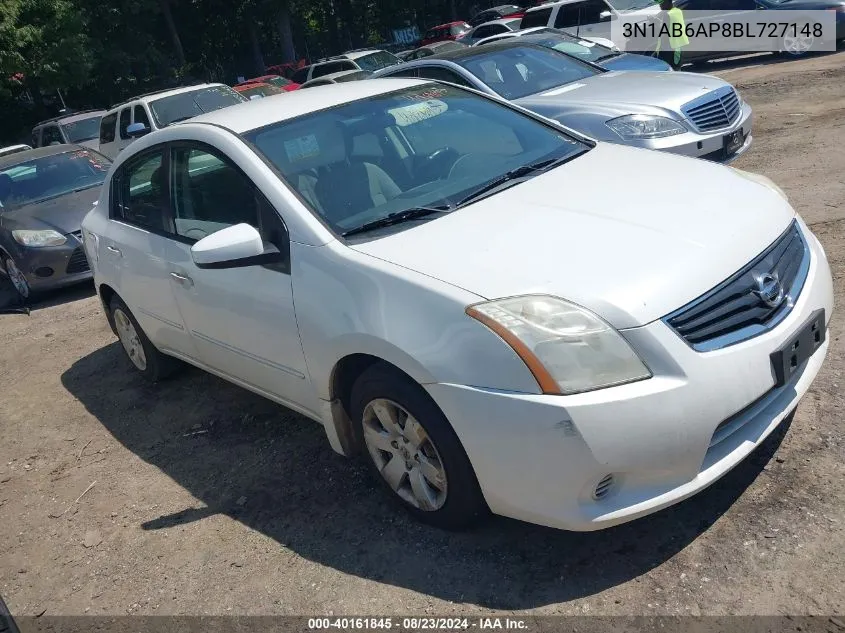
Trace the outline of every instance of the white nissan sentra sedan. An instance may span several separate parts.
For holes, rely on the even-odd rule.
[[[453,86],[409,80],[383,80],[322,87],[238,105],[151,133],[124,149],[110,171],[97,205],[83,221],[85,244],[108,320],[135,368],[153,381],[166,376],[178,358],[298,411],[322,424],[333,449],[348,456],[361,452],[391,495],[419,518],[447,528],[465,527],[488,511],[566,530],[596,530],[648,514],[699,492],[740,462],[793,411],[823,364],[832,307],[832,276],[821,245],[771,180],[720,165],[654,151],[595,142],[515,106]]]

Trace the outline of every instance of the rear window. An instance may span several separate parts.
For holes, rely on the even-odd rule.
[[[401,63],[401,60],[394,55],[386,51],[379,51],[374,53],[360,57],[355,60],[359,67],[363,70],[374,72],[380,69]]]
[[[552,7],[526,12],[520,24],[520,29],[524,29],[544,26],[548,26],[552,11]]]
[[[227,86],[212,86],[157,99],[149,103],[150,110],[159,128],[164,127],[172,123],[194,117],[204,113],[215,111],[248,100]]]
[[[330,74],[347,70],[356,70],[357,68],[356,64],[348,60],[341,60],[337,61],[329,62],[313,66],[312,79]]]
[[[78,120],[71,122],[63,122],[62,126],[69,142],[74,143],[78,143],[91,140],[98,137],[100,128],[101,116],[97,115],[92,117]]]

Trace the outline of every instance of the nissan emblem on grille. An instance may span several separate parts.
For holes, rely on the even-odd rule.
[[[782,303],[786,297],[785,292],[776,272],[774,273],[766,273],[755,276],[755,286],[752,292],[766,305],[771,308],[776,308]]]

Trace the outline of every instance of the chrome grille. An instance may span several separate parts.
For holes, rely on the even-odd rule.
[[[736,121],[739,116],[741,108],[738,96],[734,89],[728,86],[712,92],[682,106],[681,111],[700,132],[707,132],[728,127]]]
[[[806,279],[810,261],[809,249],[794,221],[789,229],[760,255],[733,276],[701,297],[664,318],[665,322],[697,351],[711,351],[746,340],[774,327],[788,314],[801,290]],[[781,283],[785,296],[783,301],[773,307],[768,304],[757,294],[759,279],[766,275],[770,275]]]
[[[87,259],[82,247],[79,247],[74,250],[69,259],[66,270],[66,274],[73,274],[83,272],[90,269]]]

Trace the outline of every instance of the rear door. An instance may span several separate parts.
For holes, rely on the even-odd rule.
[[[110,219],[99,255],[113,273],[117,292],[127,305],[148,337],[160,350],[192,359],[197,356],[192,340],[180,314],[171,286],[171,261],[182,255],[169,237],[173,232],[167,178],[167,154],[164,146],[157,146],[139,154],[123,165],[112,180]]]
[[[597,37],[610,38],[611,34],[611,20],[614,14],[610,6],[603,0],[585,0],[582,2],[578,3],[579,17],[578,15],[579,24],[577,34],[582,37]]]

